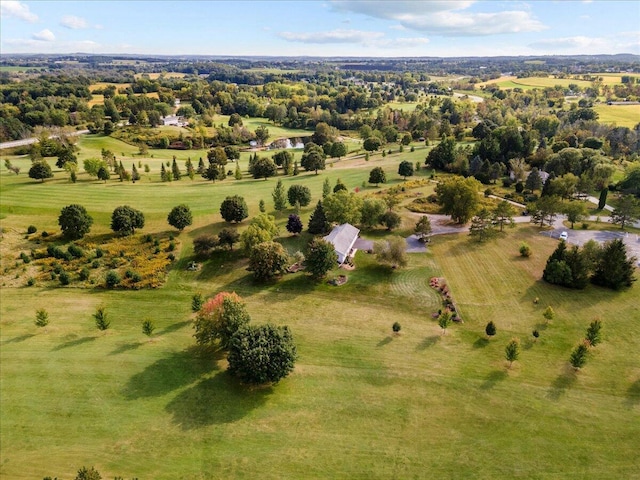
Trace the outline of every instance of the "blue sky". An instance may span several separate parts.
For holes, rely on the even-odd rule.
[[[24,1],[0,0],[0,53],[111,53],[186,55],[355,56],[393,57],[398,56],[468,56],[640,53],[640,1],[574,1],[400,1],[359,0],[289,1],[168,1]]]

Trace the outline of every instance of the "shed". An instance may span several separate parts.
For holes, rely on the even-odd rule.
[[[325,240],[333,245],[338,257],[338,263],[341,264],[345,262],[352,254],[354,245],[359,235],[359,229],[347,223],[334,227],[330,234],[324,237]]]

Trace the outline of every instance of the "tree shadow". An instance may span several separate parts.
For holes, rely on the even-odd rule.
[[[214,351],[196,346],[192,346],[182,351],[172,353],[168,357],[162,358],[147,367],[142,371],[132,376],[122,390],[124,397],[129,400],[163,395],[181,387],[192,383],[200,377],[217,369],[217,361],[224,355],[221,350]]]
[[[630,385],[630,386],[627,390],[627,405],[631,408],[640,404],[640,378]]]
[[[6,340],[1,343],[3,345],[11,343],[17,343],[25,341],[35,336],[35,334],[24,334],[19,336]]]
[[[391,336],[388,336],[378,342],[376,346],[379,347],[385,346],[386,345],[390,343],[393,339]]]
[[[440,341],[441,337],[441,335],[434,335],[424,338],[416,347],[416,351],[421,351],[433,346],[434,346]]]
[[[51,351],[58,351],[63,349],[70,348],[90,342],[96,340],[97,337],[84,337],[65,342],[53,348]]]
[[[473,344],[473,348],[484,348],[489,345],[489,341],[488,339],[483,337],[479,337]]]
[[[480,387],[480,389],[485,390],[489,390],[495,387],[497,383],[502,381],[508,377],[507,371],[503,370],[494,370],[486,377],[484,382]]]
[[[143,343],[141,342],[134,342],[130,343],[126,343],[122,344],[107,355],[111,356],[116,355],[134,350],[140,347]]]
[[[565,367],[564,371],[554,380],[547,394],[548,398],[549,398],[555,401],[559,400],[566,392],[567,389],[571,388],[577,379],[577,375],[575,370],[570,367]]]
[[[165,410],[173,416],[173,422],[179,425],[184,430],[201,428],[209,425],[235,422],[265,403],[268,397],[273,391],[272,387],[260,388],[253,388],[240,385],[228,372],[219,372],[212,377],[203,379],[194,385],[184,390],[166,405]]]
[[[158,335],[162,335],[174,332],[175,331],[179,330],[192,323],[191,319],[186,321],[175,323],[168,326],[158,332]]]

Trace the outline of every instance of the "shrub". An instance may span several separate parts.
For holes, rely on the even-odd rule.
[[[98,329],[103,331],[109,328],[110,324],[106,310],[106,306],[99,306],[96,311],[93,315],[96,325]]]
[[[399,333],[401,329],[401,326],[399,322],[394,322],[392,326],[392,331],[395,333]]]
[[[86,267],[85,267],[80,271],[79,275],[79,279],[82,281],[85,281],[89,279],[90,275],[90,270]]]
[[[95,254],[97,258],[100,258],[104,256],[104,251],[100,248],[96,248]]]
[[[531,248],[528,244],[523,242],[520,246],[519,248],[519,252],[521,256],[526,258],[530,257],[532,253],[532,249]]]
[[[66,271],[62,271],[60,274],[59,279],[61,284],[64,285],[68,285],[70,282],[70,276]]]
[[[193,312],[197,312],[201,309],[204,302],[204,300],[203,295],[199,292],[192,296],[192,300],[191,307]]]
[[[27,231],[28,234],[32,234],[37,232],[37,228],[33,225],[29,225],[31,226],[28,226]]]
[[[23,262],[24,263],[26,264],[30,263],[31,260],[29,256],[23,252],[21,252],[20,257]]]
[[[105,282],[107,287],[109,288],[113,288],[121,282],[121,278],[119,274],[115,271],[114,270],[110,270],[106,275]]]
[[[39,327],[45,327],[49,322],[48,316],[49,318],[48,312],[44,309],[37,309],[36,314],[35,325]]]
[[[44,231],[41,234],[42,237],[45,238],[49,236],[48,232]]]
[[[92,268],[96,269],[100,267],[100,262],[98,260],[94,260],[91,265]]]
[[[78,246],[74,244],[70,244],[67,249],[67,252],[73,257],[78,258],[82,258],[84,255],[84,251]]]
[[[29,286],[30,287],[35,285],[35,279],[33,277],[29,277],[27,281],[27,286]]]
[[[147,336],[150,337],[155,329],[155,327],[151,319],[144,319],[142,323],[142,333]]]

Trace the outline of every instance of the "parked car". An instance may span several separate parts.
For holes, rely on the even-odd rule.
[[[568,238],[568,233],[565,231],[564,231],[560,234],[559,239],[562,240],[566,241]]]

